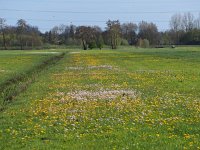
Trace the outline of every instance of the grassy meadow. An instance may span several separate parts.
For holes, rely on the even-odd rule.
[[[22,92],[17,94],[13,100],[5,105],[7,107],[0,112],[0,149],[159,149],[170,149],[174,150],[181,149],[200,149],[200,47],[183,47],[172,49],[168,48],[160,49],[139,49],[126,47],[116,50],[91,50],[87,51],[79,50],[56,50],[66,54],[61,59],[52,65],[40,70],[35,80]],[[0,51],[0,84],[7,80],[10,75],[22,73],[25,70],[29,70],[40,64],[47,59],[57,55],[56,53],[49,53],[46,51],[34,51],[32,54],[26,51]]]
[[[45,59],[50,56],[51,53],[42,53],[35,51],[0,51],[0,84],[5,81],[15,76],[18,74],[25,72],[30,69],[30,68],[35,66],[41,62]]]
[[[48,51],[50,52],[42,51],[43,52],[37,51],[2,51],[0,54],[0,79],[1,77],[0,84],[0,110],[5,109],[6,104],[13,99],[20,93],[26,90],[31,83],[35,80],[36,80],[39,75],[40,70],[45,69],[45,67],[55,62],[58,57],[61,57],[58,55],[62,55],[62,53],[58,52],[54,52]]]

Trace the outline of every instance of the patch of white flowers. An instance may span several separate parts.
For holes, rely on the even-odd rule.
[[[76,91],[67,93],[67,96],[71,98],[71,99],[78,100],[112,100],[118,98],[116,97],[129,98],[136,98],[136,92],[132,90],[106,90],[94,91],[90,91],[82,90],[80,91]]]
[[[98,66],[89,66],[83,67],[77,66],[79,67],[66,67],[66,70],[87,70],[100,69],[105,69],[110,70],[115,69],[117,68],[110,65],[100,65]]]

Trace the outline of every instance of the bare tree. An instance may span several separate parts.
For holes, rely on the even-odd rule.
[[[129,22],[131,23],[125,23],[121,25],[121,29],[123,38],[127,40],[129,44],[133,45],[136,41],[136,34],[137,28],[138,28],[136,24]]]
[[[51,30],[51,40],[53,44],[59,44],[59,31],[60,33],[59,28],[58,26],[54,26]]]
[[[176,32],[177,32],[183,29],[182,24],[182,18],[181,14],[176,14],[172,16],[170,21],[170,25],[171,29],[175,31]]]
[[[2,18],[0,18],[0,32],[2,33],[3,37],[3,44],[5,51],[7,49],[5,35],[5,31],[6,23],[5,25],[6,19]]]
[[[181,14],[174,14],[171,18],[170,22],[171,32],[172,33],[174,33],[170,35],[173,36],[174,42],[172,43],[176,44],[179,44],[181,35],[182,35],[183,30],[184,32],[184,27],[182,21],[183,20]]]
[[[139,30],[138,37],[143,39],[147,39],[151,45],[154,45],[159,44],[159,33],[157,27],[154,23],[148,23],[144,21],[143,21],[139,23]]]
[[[112,49],[116,49],[117,47],[118,44],[119,46],[121,35],[121,31],[120,24],[119,20],[113,20],[115,21],[108,20],[106,24],[107,24],[107,29],[110,41],[111,47]]]
[[[51,30],[51,35],[53,44],[64,44],[66,42],[66,38],[67,38],[65,34],[68,34],[66,32],[67,26],[62,24],[58,26],[54,26]]]
[[[194,22],[194,28],[199,29],[200,29],[200,12],[198,17]]]
[[[182,25],[185,31],[186,32],[191,31],[193,29],[194,25],[194,15],[189,12],[187,13],[185,13],[182,18]]]

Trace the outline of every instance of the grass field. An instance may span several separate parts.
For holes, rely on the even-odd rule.
[[[7,104],[6,109],[0,112],[0,149],[160,149],[200,149],[200,47],[183,47],[174,49],[137,49],[125,48],[117,50],[110,50],[74,51],[67,50],[64,58],[47,69],[41,71],[36,81],[29,85],[27,90],[18,95],[11,103]],[[0,58],[1,70],[10,70],[10,63],[5,65]],[[40,62],[44,56],[38,53],[37,58],[31,57],[35,63]],[[13,51],[8,51],[7,59],[12,59]],[[26,66],[26,60],[22,65]],[[24,70],[18,69],[18,73]],[[0,52],[0,56],[5,55]]]
[[[36,65],[45,59],[50,56],[51,53],[39,53],[36,51],[0,51],[0,84],[6,80],[7,80],[13,76],[14,76],[17,74],[22,73],[26,71],[32,67]]]
[[[20,93],[26,90],[27,88],[39,75],[40,70],[45,69],[45,67],[54,62],[57,57],[63,53],[48,51],[50,52],[42,51],[2,51],[0,54],[0,79],[1,77],[0,84],[0,110],[4,109],[6,103],[10,101]]]

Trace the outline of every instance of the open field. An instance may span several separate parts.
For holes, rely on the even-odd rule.
[[[138,49],[124,48],[120,50],[110,50],[74,51],[67,50],[64,57],[46,70],[40,70],[40,74],[34,82],[30,84],[27,90],[18,95],[11,103],[7,104],[6,109],[0,112],[0,149],[175,149],[200,149],[200,47],[182,47],[174,49]],[[37,63],[45,58],[39,53],[36,60],[34,55],[30,57]],[[1,58],[0,63],[2,70],[10,70],[9,65],[3,65]],[[13,51],[8,51],[8,57],[12,55]],[[21,63],[26,66],[26,61]],[[17,69],[20,72],[24,69]]]

